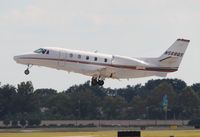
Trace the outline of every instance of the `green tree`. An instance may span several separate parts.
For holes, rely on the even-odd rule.
[[[164,117],[164,112],[162,106],[162,100],[165,95],[169,96],[168,97],[168,107],[169,109],[173,108],[175,104],[176,92],[174,92],[173,87],[169,84],[165,82],[163,82],[154,89],[152,94],[148,97],[147,102],[148,108],[149,113],[153,113],[148,115],[153,116],[152,118],[155,118],[154,115],[157,115],[159,119],[163,119]]]
[[[194,84],[190,87],[194,90],[193,91],[197,93],[200,98],[200,83],[196,83]]]
[[[4,119],[3,122],[4,125],[7,126],[10,124],[10,120],[6,119]]]
[[[18,120],[12,120],[11,124],[13,128],[14,127],[18,127]]]
[[[39,118],[32,118],[28,119],[28,125],[31,126],[39,126],[41,123],[41,119]]]
[[[13,111],[15,107],[13,101],[16,95],[16,88],[13,86],[7,84],[7,85],[2,86],[0,89],[0,119],[5,119],[5,116],[7,119],[11,119],[6,116],[10,116],[12,113],[13,115]]]
[[[19,95],[25,96],[33,94],[34,89],[31,81],[27,81],[29,82],[22,82],[19,84],[18,85],[18,89],[17,90]]]
[[[169,107],[170,107],[174,104],[175,100],[176,94],[173,89],[173,87],[169,84],[165,82],[163,83],[162,83],[152,91],[154,92],[149,96],[148,101],[147,103],[152,106],[153,105],[159,107],[161,107],[161,103],[162,103],[163,96],[167,95],[168,97],[169,103]]]
[[[23,82],[19,84],[18,83],[17,94],[14,100],[15,107],[14,108],[16,114],[19,113],[27,113],[40,112],[39,107],[37,106],[39,106],[37,98],[35,97],[33,93],[34,89],[32,83],[28,81],[29,82]]]
[[[21,119],[19,122],[19,123],[21,126],[21,127],[25,128],[27,123],[28,122],[24,119]]]
[[[31,113],[33,114],[29,114],[25,119],[26,119],[26,125],[30,127],[36,127],[40,125],[41,123],[41,118],[42,118],[40,114],[36,113]]]
[[[192,89],[193,88],[188,87],[187,88],[186,87],[180,95],[179,94],[178,101],[179,105],[182,106],[182,112],[180,117],[183,118],[192,118],[197,117],[196,115],[198,114],[200,107],[199,109],[200,101],[200,100],[198,96]]]
[[[131,99],[133,100],[131,101],[126,113],[127,117],[127,119],[141,119],[145,118],[146,109],[145,102],[140,96],[135,96]]]
[[[38,89],[34,91],[31,81],[19,83],[16,89],[13,85],[6,85],[0,86],[0,120],[4,121],[9,120],[13,120],[12,125],[17,126],[16,121],[24,120],[28,121],[29,125],[35,126],[42,119],[50,119],[48,120],[57,119],[145,119],[162,119],[164,118],[162,105],[161,105],[164,94],[168,96],[168,118],[171,119],[175,118],[182,119],[186,119],[199,117],[200,113],[200,83],[192,84],[189,88],[184,81],[177,79],[158,79],[148,81],[144,86],[140,84],[134,86],[130,85],[125,88],[116,89],[106,88],[95,86],[96,87],[90,86],[89,80],[83,84],[73,86],[62,92],[58,92],[52,89]]]
[[[137,95],[137,89],[136,91],[137,86],[138,86],[140,85],[132,86],[129,85],[125,88],[124,88],[116,90],[118,96],[120,96],[124,98],[127,102],[131,102],[132,98]]]
[[[70,100],[72,108],[74,108],[74,110],[72,110],[73,114],[74,115],[76,119],[94,119],[99,117],[100,116],[99,111],[99,106],[100,98],[97,97],[92,91],[88,90],[80,90],[80,92],[78,93],[74,93],[70,95]]]
[[[103,117],[106,119],[122,119],[124,114],[124,109],[126,105],[126,102],[124,98],[118,96],[114,97],[108,96],[104,98],[103,103]]]
[[[70,116],[71,111],[72,107],[71,109],[69,97],[63,93],[59,93],[55,96],[54,96],[48,100],[47,105],[48,110],[46,114],[47,114],[47,118],[54,119],[67,119],[69,118],[70,120],[71,114]]]
[[[34,95],[37,99],[39,104],[39,107],[42,108],[47,107],[48,100],[53,97],[57,95],[57,91],[53,89],[38,89],[34,91]]]

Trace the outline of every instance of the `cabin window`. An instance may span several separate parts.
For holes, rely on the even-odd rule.
[[[99,59],[96,57],[94,57],[94,61],[97,61]]]
[[[41,53],[42,51],[42,49],[38,49],[33,52],[37,53]]]
[[[182,53],[181,52],[180,57],[183,57],[184,53]]]
[[[40,54],[49,54],[49,50],[48,50],[41,48],[36,50],[33,52]]]
[[[86,60],[89,60],[89,56],[86,56]]]
[[[78,58],[79,59],[81,59],[81,55],[79,53]]]
[[[73,54],[71,53],[69,55],[71,59],[73,56]]]
[[[108,61],[106,57],[104,60],[104,62],[107,62]]]
[[[42,54],[45,54],[46,50],[44,49],[43,48]]]
[[[49,54],[49,50],[47,50],[46,54]]]

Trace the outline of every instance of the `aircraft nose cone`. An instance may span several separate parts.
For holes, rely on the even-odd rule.
[[[17,62],[18,60],[19,62],[20,56],[17,55],[12,58]]]

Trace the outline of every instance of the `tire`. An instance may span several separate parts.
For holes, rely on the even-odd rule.
[[[23,72],[27,75],[29,75],[30,71],[27,69]]]
[[[98,83],[99,86],[103,86],[104,85],[104,81],[103,80],[99,80]]]

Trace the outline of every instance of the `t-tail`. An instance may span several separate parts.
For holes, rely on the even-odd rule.
[[[162,55],[158,58],[159,64],[160,67],[167,68],[174,70],[178,70],[179,67],[186,50],[188,45],[190,41],[191,40],[181,39],[177,39]]]

